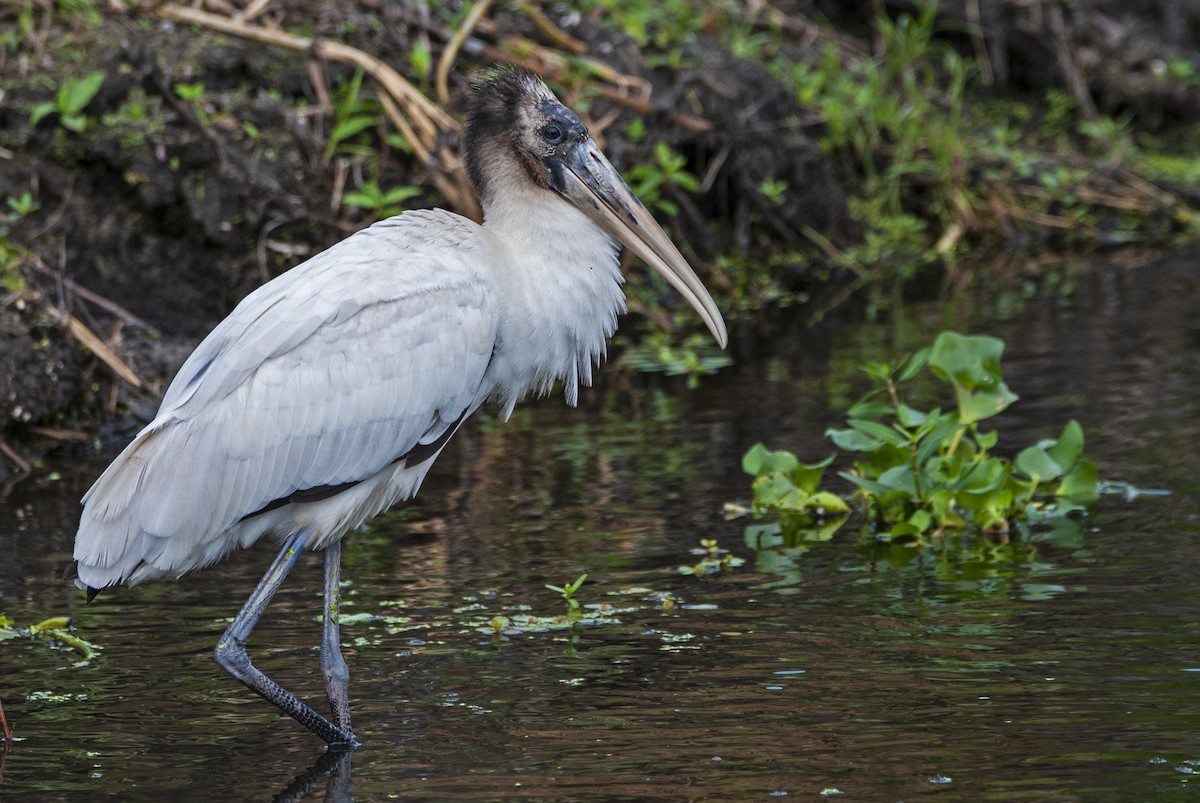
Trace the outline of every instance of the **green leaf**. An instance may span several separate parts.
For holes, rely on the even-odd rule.
[[[848,418],[855,419],[879,419],[893,414],[893,407],[889,404],[869,399],[863,399],[851,407],[847,414]]]
[[[689,172],[682,170],[672,173],[672,181],[681,188],[690,192],[696,192],[699,188],[699,182],[697,178]]]
[[[60,89],[58,97],[60,109],[64,116],[79,115],[94,98],[104,82],[105,74],[101,71],[95,71],[80,79],[69,82]]]
[[[377,194],[367,191],[364,187],[364,190],[353,190],[345,192],[342,197],[342,203],[345,205],[363,209],[376,209],[381,206],[381,199]]]
[[[770,453],[762,442],[756,442],[743,456],[741,464],[744,472],[753,476],[757,476],[760,472],[765,461]]]
[[[826,459],[814,464],[799,464],[789,472],[789,476],[796,486],[808,493],[812,494],[817,492],[825,470],[834,461],[834,455],[830,455]]]
[[[754,476],[760,476],[774,472],[789,474],[801,465],[798,460],[791,452],[782,450],[774,451],[768,449],[760,442],[753,445],[742,458],[742,467],[745,472]]]
[[[385,193],[383,199],[383,204],[389,206],[399,204],[409,199],[421,195],[421,190],[416,187],[404,185],[392,188]]]
[[[1064,473],[1062,468],[1050,455],[1047,451],[1038,446],[1031,446],[1020,452],[1014,462],[1014,467],[1022,474],[1038,482],[1059,477]]]
[[[891,367],[888,363],[869,362],[861,366],[860,370],[870,378],[880,383],[885,383],[891,374]]]
[[[960,415],[960,420],[965,423],[974,423],[993,416],[1001,412],[1016,401],[1019,397],[1011,391],[1003,381],[999,381],[994,388],[987,390],[978,389],[971,390],[955,385],[956,397]]]
[[[975,437],[975,441],[981,451],[989,451],[994,448],[998,440],[998,431],[993,430],[986,433],[982,433],[976,432]]]
[[[897,490],[912,498],[916,498],[916,491],[912,467],[905,465],[900,465],[891,468],[881,474],[877,480],[880,484],[892,490]]]
[[[412,154],[412,149],[411,143],[402,135],[395,132],[390,132],[384,138],[384,142],[390,146],[405,153]]]
[[[878,497],[882,497],[890,493],[893,489],[877,481],[858,475],[847,472],[839,472],[839,476],[854,484],[863,490]]]
[[[948,413],[934,418],[932,412],[930,416],[922,426],[920,431],[928,430],[921,435],[918,442],[916,458],[918,465],[922,465],[944,446],[948,447],[948,443],[955,433],[961,426],[954,415]],[[964,451],[960,443],[959,454]]]
[[[905,521],[894,524],[887,533],[887,537],[892,540],[904,538],[918,538],[921,532],[916,526],[909,522]]]
[[[428,45],[424,43],[420,37],[415,37],[410,40],[409,47],[409,62],[415,72],[421,76],[427,76],[432,66],[432,56],[431,51]]]
[[[176,95],[185,101],[194,102],[199,100],[203,97],[205,88],[203,83],[197,82],[192,83],[180,83],[175,85],[174,90]]]
[[[803,507],[808,498],[809,494],[796,487],[789,477],[779,472],[772,472],[759,476],[753,483],[754,500],[753,505],[756,512],[760,513],[766,510],[776,509],[797,510]]]
[[[964,336],[952,331],[939,333],[929,354],[929,365],[936,374],[958,385],[971,390],[979,389],[988,390],[995,387],[1001,379],[1000,361],[1004,348],[1003,340],[987,336]]]
[[[787,517],[781,517],[781,541],[784,546],[794,549],[806,543],[828,541],[847,520],[845,514],[836,516],[828,516],[817,519],[797,520]]]
[[[1078,460],[1059,485],[1055,493],[1059,496],[1065,497],[1077,502],[1087,502],[1094,501],[1098,495],[1098,474],[1095,464],[1088,460]]]
[[[908,522],[916,528],[919,533],[924,533],[929,529],[933,521],[932,517],[927,510],[918,509],[909,517]]]
[[[60,116],[59,123],[65,128],[75,133],[79,133],[86,129],[87,118],[81,115],[67,115],[65,114]]]
[[[928,362],[931,349],[927,347],[920,350],[911,356],[900,370],[896,381],[902,382],[907,381],[916,375]]]
[[[1004,462],[1000,458],[989,457],[981,460],[970,467],[964,478],[961,490],[969,494],[986,494],[997,488],[1007,480],[1009,472]]]
[[[836,495],[829,492],[819,492],[813,494],[805,504],[806,509],[812,512],[818,517],[829,517],[842,515],[849,512],[849,507],[843,499]]]
[[[36,104],[31,110],[30,117],[30,125],[35,126],[48,115],[56,111],[57,107],[55,103],[48,101]]]
[[[1065,427],[1062,433],[1054,444],[1047,449],[1049,455],[1066,473],[1070,470],[1081,456],[1084,448],[1084,437],[1082,428],[1076,420],[1071,420]]]
[[[1003,341],[989,336],[964,336],[954,332],[943,332],[936,339],[929,356],[929,365],[938,376],[952,383],[955,389],[961,420],[965,423],[973,423],[999,413],[1017,399],[1002,380],[1000,361],[1004,348]]]
[[[378,118],[372,116],[364,115],[362,116],[354,116],[338,122],[333,129],[330,135],[330,140],[335,143],[339,143],[377,124]]]
[[[865,434],[857,429],[848,429],[842,430],[828,429],[825,433],[834,443],[838,448],[846,451],[867,452],[873,452],[885,445],[883,441]]]
[[[914,428],[919,426],[927,420],[928,414],[924,412],[917,410],[905,404],[901,404],[896,410],[897,420],[903,427]]]
[[[890,426],[873,421],[858,419],[852,419],[847,422],[852,428],[895,447],[904,448],[910,445],[910,440],[907,436]]]

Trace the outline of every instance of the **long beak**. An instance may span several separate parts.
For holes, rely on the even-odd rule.
[[[591,140],[587,139],[569,151],[564,158],[551,157],[545,161],[549,168],[552,187],[611,235],[640,257],[666,279],[688,302],[697,312],[722,348],[726,346],[728,337],[725,323],[711,296],[695,273],[658,224],[609,162]]]

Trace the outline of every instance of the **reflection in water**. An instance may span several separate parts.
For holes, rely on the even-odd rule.
[[[275,803],[290,803],[301,800],[315,791],[324,783],[325,787],[323,799],[327,803],[347,803],[354,800],[352,794],[353,784],[351,773],[352,750],[329,750],[321,755],[314,765],[297,777],[293,781],[285,790],[274,797]]]
[[[1034,302],[1012,320],[973,326],[970,310],[922,308],[886,327],[851,326],[779,340],[761,357],[746,343],[736,366],[688,395],[659,377],[617,380],[572,411],[553,399],[503,425],[480,421],[437,464],[417,502],[391,513],[346,540],[343,636],[361,748],[344,761],[224,677],[211,660],[211,646],[275,552],[270,545],[234,555],[218,570],[101,596],[91,607],[60,580],[78,515],[77,499],[104,462],[51,464],[62,479],[28,479],[0,502],[0,610],[22,624],[65,612],[103,652],[91,662],[28,640],[0,642],[0,698],[19,739],[5,763],[0,798],[42,800],[119,796],[122,800],[314,798],[343,799],[737,799],[818,794],[832,788],[865,799],[903,799],[935,793],[958,799],[1156,799],[1188,791],[1200,769],[1200,648],[1185,628],[1200,617],[1194,578],[1194,544],[1200,529],[1200,455],[1189,445],[1200,439],[1200,320],[1194,315],[1195,259],[1138,271],[1115,267],[1088,274],[1079,293],[1060,303]],[[815,460],[830,452],[821,433],[863,389],[854,368],[863,361],[922,346],[945,326],[1006,338],[1006,378],[1023,399],[1000,419],[1002,442],[1028,444],[1078,417],[1104,476],[1175,493],[1130,503],[1109,497],[1076,524],[1004,542],[963,534],[926,550],[874,542],[849,526],[823,541],[783,543],[718,516],[722,503],[750,495],[740,455],[758,439]],[[265,670],[309,700],[323,697],[312,648],[320,628],[318,582],[284,585],[253,644]],[[561,585],[586,572],[580,603],[608,606],[596,625],[496,632],[490,620],[561,614],[564,601],[544,585]],[[709,537],[747,562],[705,578],[677,572],[698,559],[689,551]],[[294,571],[319,577],[320,557],[306,555]]]

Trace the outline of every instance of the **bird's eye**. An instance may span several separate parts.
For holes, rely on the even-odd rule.
[[[562,126],[556,123],[549,123],[541,129],[541,134],[544,140],[551,144],[559,144],[565,139],[565,132]]]

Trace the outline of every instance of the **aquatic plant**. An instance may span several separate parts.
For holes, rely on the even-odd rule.
[[[980,426],[1019,399],[1004,383],[1000,365],[1004,344],[996,338],[943,332],[926,348],[897,363],[869,363],[862,368],[874,387],[848,411],[847,427],[825,432],[840,453],[855,458],[851,468],[838,473],[857,488],[844,499],[820,487],[823,473],[837,455],[815,464],[803,464],[790,452],[769,450],[759,442],[743,457],[743,468],[755,477],[753,513],[777,515],[782,533],[808,532],[828,537],[842,522],[852,503],[868,520],[876,536],[885,539],[911,538],[919,541],[949,530],[971,528],[994,533],[1007,532],[1014,525],[1073,513],[1098,496],[1096,465],[1083,457],[1084,438],[1081,426],[1072,419],[1057,438],[1026,447],[1011,460],[994,452],[999,435]],[[918,410],[901,393],[923,371],[950,385],[955,399],[953,409]]]
[[[744,559],[733,556],[729,550],[720,547],[717,539],[702,539],[699,548],[691,549],[691,553],[703,557],[697,564],[677,567],[678,572],[685,575],[702,576],[716,574],[731,568],[736,568],[744,563]]]
[[[69,617],[52,617],[25,628],[16,627],[12,619],[0,613],[0,642],[22,638],[27,638],[39,641],[52,648],[67,647],[79,653],[84,661],[89,661],[94,657],[99,647],[69,632],[71,627]]]
[[[546,585],[547,589],[559,593],[567,604],[565,618],[568,623],[578,622],[584,618],[579,602],[575,595],[587,578],[587,574],[583,573],[574,582],[566,583],[562,586]]]

